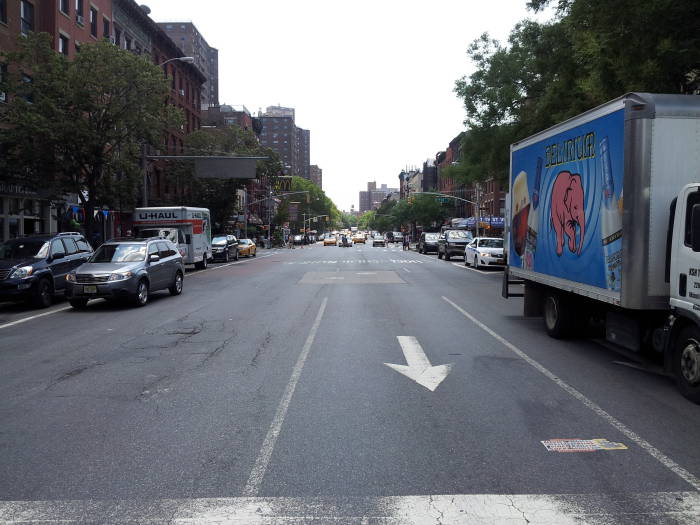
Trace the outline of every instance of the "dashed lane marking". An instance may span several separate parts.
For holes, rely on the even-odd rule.
[[[693,487],[695,491],[700,491],[700,480],[648,442],[583,394],[558,377],[545,367],[470,314],[445,296],[441,297],[465,317],[494,338],[542,374],[603,419],[659,462]]]
[[[502,275],[501,273],[495,272],[489,272],[481,270],[466,266],[462,263],[462,264],[454,262],[450,263],[459,268],[474,272],[477,272],[484,275]]]
[[[0,325],[0,329],[3,329],[36,319],[50,315],[60,312],[72,309],[71,305],[64,307],[34,315],[29,317],[24,318],[14,321]]]
[[[257,496],[266,472],[294,392],[304,367],[307,358],[314,341],[329,299],[325,297],[322,302],[312,327],[292,372],[291,376],[268,431],[243,492],[244,496],[252,497]]]

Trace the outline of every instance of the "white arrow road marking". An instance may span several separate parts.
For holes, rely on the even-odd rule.
[[[432,366],[420,344],[416,338],[412,336],[396,336],[399,342],[406,359],[409,366],[386,363],[384,364],[409,378],[433,392],[447,376],[451,370],[454,364]]]

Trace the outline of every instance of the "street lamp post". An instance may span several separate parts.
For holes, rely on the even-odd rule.
[[[148,172],[147,149],[147,145],[144,141],[142,145],[141,154],[141,166],[143,182],[142,183],[142,207],[148,207]],[[194,57],[188,56],[184,56],[182,57],[175,57],[158,64],[158,67],[162,66],[170,62],[177,61],[190,64],[194,62]]]

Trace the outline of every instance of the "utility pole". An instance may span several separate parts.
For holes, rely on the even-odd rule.
[[[271,217],[272,195],[272,185],[270,181],[268,184],[268,207],[267,211],[268,215],[268,226],[267,245],[268,249],[271,248]]]

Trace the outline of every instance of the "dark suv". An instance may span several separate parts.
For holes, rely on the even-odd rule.
[[[83,263],[94,253],[91,247],[81,233],[67,232],[65,233],[29,236],[12,239],[0,244],[0,301],[10,301],[25,300],[35,307],[44,308],[51,304],[53,296],[65,292],[65,275]]]
[[[418,253],[438,252],[438,243],[439,233],[422,232],[420,236],[417,246]]]
[[[457,255],[463,258],[466,246],[473,238],[472,233],[464,230],[446,230],[438,237],[438,257],[440,260],[443,256],[447,262],[450,260],[452,256]]]
[[[157,290],[168,289],[171,295],[178,295],[182,292],[184,273],[183,259],[174,243],[164,238],[127,238],[113,239],[101,245],[87,262],[67,274],[66,278],[67,288],[66,293],[73,308],[84,308],[89,300],[95,298],[103,298],[108,300],[131,299],[136,306],[143,306],[148,302],[149,294]]]

